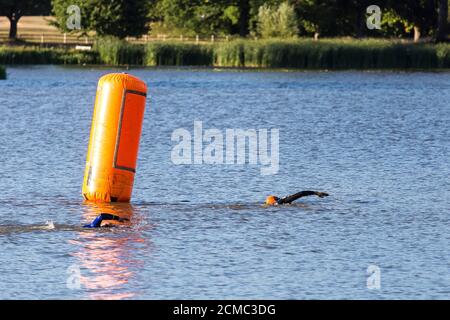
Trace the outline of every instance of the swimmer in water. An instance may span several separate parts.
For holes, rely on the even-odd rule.
[[[91,223],[83,226],[85,228],[97,228],[102,227],[102,222],[105,221],[111,221],[126,222],[130,220],[128,219],[119,217],[119,216],[113,214],[107,213],[102,213],[94,219]]]
[[[329,194],[324,192],[312,191],[306,190],[308,191],[303,191],[281,198],[271,195],[266,198],[265,205],[276,206],[278,205],[289,204],[298,199],[302,197],[308,196],[315,195],[321,198],[328,196]],[[94,219],[91,223],[83,226],[85,228],[97,228],[102,227],[102,222],[107,221],[116,221],[120,223],[128,222],[129,219],[120,217],[116,215],[108,213],[102,213]],[[105,226],[110,226],[109,224]]]
[[[325,197],[329,195],[328,193],[315,191],[311,191],[307,190],[309,191],[303,191],[281,198],[271,195],[267,197],[265,201],[265,205],[276,206],[276,205],[289,204],[298,199],[302,197],[308,196],[315,195],[321,198]]]

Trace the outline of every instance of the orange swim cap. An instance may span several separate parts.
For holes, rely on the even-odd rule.
[[[265,203],[267,205],[273,205],[277,203],[278,199],[278,197],[271,195],[266,198]]]

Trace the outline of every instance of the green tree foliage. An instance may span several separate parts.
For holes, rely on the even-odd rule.
[[[328,37],[333,36],[350,36],[361,37],[365,35],[373,36],[375,33],[367,29],[366,24],[367,15],[366,10],[369,5],[375,4],[367,0],[295,0],[293,1],[299,20],[299,26],[301,35],[314,35],[316,39],[319,35]],[[381,9],[386,8],[386,0],[377,0],[376,3]]]
[[[175,30],[186,35],[193,35],[198,34],[202,35],[221,34],[231,34],[240,33],[240,25],[243,24],[243,29],[242,34],[245,35],[248,31],[248,22],[242,21],[241,7],[247,5],[241,0],[236,0],[232,1],[226,0],[161,0],[157,2],[154,10],[156,18],[162,22],[167,29]]]
[[[67,28],[67,20],[71,14],[66,11],[71,5],[75,5],[80,8],[81,22],[81,31],[85,32],[94,31],[101,36],[114,36],[120,38],[124,38],[127,36],[141,36],[149,31],[149,6],[150,2],[146,1],[132,0],[52,0],[53,12],[56,18],[56,25],[62,30],[68,32],[80,30]]]
[[[296,2],[297,12],[300,18],[299,23],[301,30],[307,34],[314,34],[316,39],[321,34],[328,36],[337,35],[338,30],[337,23],[341,16],[338,14],[339,8],[332,4],[330,0],[300,0]]]
[[[248,22],[249,30],[252,35],[256,35],[257,34],[258,22],[258,15],[260,7],[264,5],[277,7],[283,2],[287,0],[249,0],[249,17]]]
[[[296,22],[299,36],[309,35],[329,37],[335,36],[374,37],[381,36],[398,37],[410,36],[414,30],[417,38],[419,34],[430,36],[435,34],[438,25],[437,12],[442,13],[439,21],[445,21],[444,10],[448,0],[410,0],[406,1],[390,0],[379,0],[375,2],[368,0],[155,0],[158,19],[170,33],[177,29],[184,34],[198,34],[202,35],[219,34],[238,34],[245,37],[250,31],[255,34],[261,33],[261,28],[267,29],[267,36],[273,37],[285,32],[273,28],[275,15],[270,8],[279,8],[282,3],[286,2],[293,6],[297,17]],[[367,7],[373,4],[378,5],[382,11],[382,30],[368,29],[366,23],[368,15],[366,11]],[[439,30],[445,30],[446,24],[440,23]],[[441,31],[442,36],[445,31]],[[439,5],[442,9],[438,10]]]
[[[259,35],[264,38],[270,38],[274,37],[285,38],[291,38],[298,35],[297,19],[294,7],[287,2],[283,2],[278,7],[266,5],[263,5],[259,8],[257,30]]]
[[[0,16],[5,16],[9,19],[10,25],[9,38],[13,40],[17,38],[17,25],[21,17],[25,15],[48,15],[51,9],[50,0],[0,0]]]
[[[401,38],[406,36],[411,33],[414,27],[412,23],[406,19],[401,16],[396,12],[392,9],[388,9],[383,12],[382,16],[381,25],[381,29],[379,32],[382,36],[387,37],[396,37]]]
[[[437,0],[420,0],[398,1],[392,0],[389,4],[396,13],[400,16],[405,19],[413,25],[414,33],[414,40],[417,41],[423,35],[431,36],[435,33],[435,29],[437,25],[437,6],[438,8]]]
[[[100,35],[111,35],[121,38],[128,36],[138,36],[148,31],[149,22],[157,22],[158,28],[167,33],[190,36],[199,35],[205,36],[214,35],[234,35],[247,36],[249,32],[266,37],[291,37],[297,35],[303,36],[328,37],[338,36],[371,37],[402,37],[414,35],[416,40],[421,36],[435,36],[439,40],[445,40],[448,30],[448,0],[410,0],[406,1],[390,0],[378,0],[374,2],[370,0],[145,0],[52,0],[53,10],[57,19],[57,25],[63,30],[67,31],[66,22],[69,15],[67,9],[69,5],[78,5],[81,10],[81,24],[84,32],[95,31]],[[382,30],[368,29],[366,23],[368,15],[366,11],[367,6],[377,4],[382,9]],[[0,0],[0,3],[36,3],[41,1],[11,0]]]

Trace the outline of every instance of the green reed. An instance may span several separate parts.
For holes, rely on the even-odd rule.
[[[0,64],[12,65],[33,64],[93,64],[98,63],[97,53],[92,51],[78,51],[73,49],[55,48],[49,48],[37,46],[0,46]]]
[[[149,66],[204,66],[229,67],[274,68],[313,69],[342,70],[353,69],[427,69],[450,68],[450,44],[402,43],[398,41],[371,39],[364,40],[346,39],[322,39],[318,41],[303,39],[280,40],[276,39],[266,40],[233,40],[224,42],[204,43],[165,41],[153,41],[146,44],[133,44],[114,38],[108,37],[98,39],[92,51],[78,51],[73,49],[53,48],[48,48],[37,46],[0,46],[0,64],[95,64]]]
[[[211,45],[207,44],[198,45],[193,43],[171,42],[161,41],[163,42],[152,42],[146,45],[146,54],[145,65],[148,66],[213,66],[213,48]]]

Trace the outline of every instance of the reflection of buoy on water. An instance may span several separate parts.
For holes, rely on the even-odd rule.
[[[136,271],[143,269],[144,259],[152,248],[152,241],[150,236],[143,237],[138,227],[131,232],[121,232],[117,228],[107,229],[93,233],[79,228],[75,236],[68,239],[70,251],[68,252],[75,260],[72,266],[76,268],[71,274],[83,290],[83,295],[89,299],[115,300],[120,299],[133,299],[139,292],[128,285],[137,277]],[[96,216],[103,212],[114,214],[129,219],[135,215],[139,224],[139,209],[128,203],[101,203],[85,202],[81,208],[82,215],[84,221],[90,221]]]
[[[134,179],[141,132],[146,100],[147,86],[142,80],[128,74],[113,73],[105,75],[99,80],[95,104],[82,191],[84,200],[106,202],[128,202],[131,197]]]

